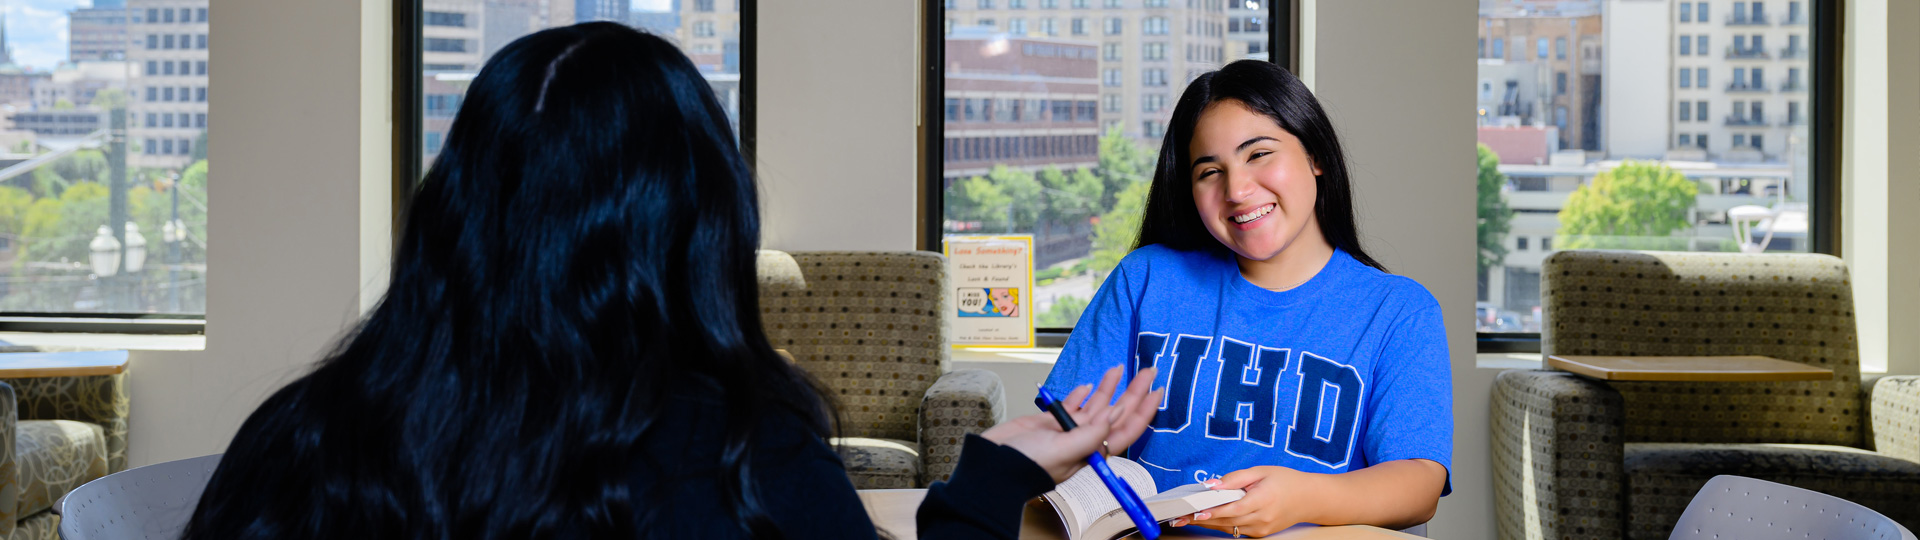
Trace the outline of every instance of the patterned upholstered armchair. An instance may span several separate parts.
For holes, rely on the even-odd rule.
[[[55,540],[58,518],[49,511],[55,500],[83,483],[127,468],[128,397],[125,372],[113,375],[0,379],[0,539]]]
[[[1723,474],[1758,478],[1828,493],[1871,507],[1913,529],[1920,524],[1920,377],[1887,377],[1861,384],[1850,280],[1842,260],[1824,255],[1563,251],[1550,256],[1543,265],[1543,300],[1548,318],[1541,340],[1545,353],[1577,355],[1763,355],[1832,369],[1833,380],[1765,383],[1604,383],[1557,371],[1509,371],[1498,376],[1493,395],[1493,452],[1497,528],[1504,539],[1620,538],[1665,539],[1695,493],[1713,476]]]
[[[1003,418],[1004,394],[999,377],[985,370],[948,371],[948,332],[943,315],[948,306],[944,258],[934,253],[915,252],[762,252],[759,262],[761,316],[774,346],[790,352],[798,365],[823,381],[842,406],[842,439],[837,444],[857,489],[912,488],[947,479],[954,468],[965,434],[983,432]]]

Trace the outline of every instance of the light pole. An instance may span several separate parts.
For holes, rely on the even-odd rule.
[[[168,284],[168,312],[177,313],[181,311],[177,275],[177,268],[180,262],[180,246],[186,235],[185,225],[179,220],[179,209],[180,173],[172,173],[171,178],[171,218],[162,226],[163,242],[167,244]]]

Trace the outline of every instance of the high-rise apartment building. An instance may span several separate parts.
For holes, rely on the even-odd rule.
[[[943,176],[950,180],[987,174],[994,166],[1005,165],[1018,170],[1035,171],[1051,166],[1064,171],[1094,167],[1098,164],[1099,112],[1098,46],[1096,42],[1038,37],[1009,38],[973,28],[948,37],[944,42],[947,70],[944,94],[944,151]]]
[[[129,85],[128,133],[130,166],[179,169],[189,164],[197,140],[207,127],[208,99],[208,0],[129,0],[127,8],[132,11],[127,56],[135,72]]]
[[[109,60],[107,61],[125,60],[129,42],[128,30],[132,12],[125,7],[124,1],[110,2],[103,0],[94,2],[92,7],[69,10],[69,61],[76,62]]]
[[[484,18],[486,3],[479,0],[424,0],[422,7],[422,65],[426,72],[454,71],[477,71],[485,60],[488,45],[485,41],[487,27]]]
[[[626,23],[629,17],[629,0],[574,0],[576,22],[607,21]]]
[[[1227,34],[1229,38],[1227,55],[1229,59],[1248,58],[1270,59],[1271,49],[1271,29],[1268,9],[1274,0],[1223,0],[1227,3],[1228,20]]]
[[[1669,118],[1672,126],[1669,145],[1675,156],[1726,162],[1787,162],[1805,159],[1805,129],[1811,104],[1809,89],[1812,75],[1808,58],[1811,34],[1808,24],[1810,10],[1806,1],[1697,1],[1675,1],[1664,14],[1671,31],[1672,62],[1668,79],[1672,97],[1657,111],[1646,111]]]
[[[1478,86],[1481,125],[1515,124],[1556,128],[1559,148],[1603,151],[1601,129],[1603,37],[1601,7],[1598,1],[1499,3],[1482,2],[1476,47],[1480,65]]]
[[[739,73],[740,0],[682,0],[679,4],[679,30],[676,37],[680,47],[703,73]]]
[[[1188,81],[1235,58],[1228,46],[1228,0],[946,0],[945,29],[948,35],[965,28],[989,28],[1015,38],[1026,37],[1082,40],[1099,44],[1101,129],[1118,128],[1126,135],[1157,145],[1164,134],[1174,103]]]

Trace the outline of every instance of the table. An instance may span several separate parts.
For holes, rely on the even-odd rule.
[[[25,378],[112,375],[125,372],[128,354],[125,350],[109,351],[46,352],[0,353],[0,378]]]
[[[1549,355],[1546,359],[1549,367],[1600,380],[1619,381],[1714,382],[1764,382],[1832,380],[1832,370],[1763,356],[1573,356]]]
[[[915,513],[926,493],[925,489],[894,489],[890,490],[859,490],[858,494],[876,526],[888,532],[897,540],[914,540],[917,536]],[[1376,527],[1356,525],[1325,527],[1310,525],[1299,525],[1265,538],[1287,540],[1420,540],[1420,537]],[[1027,540],[1065,540],[1064,528],[1054,511],[1043,502],[1036,501],[1027,506],[1020,536]],[[1167,529],[1162,538],[1179,539],[1210,538],[1175,529]],[[1128,538],[1139,539],[1137,535]]]

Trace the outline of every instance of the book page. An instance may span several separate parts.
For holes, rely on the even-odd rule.
[[[1091,466],[1084,467],[1045,496],[1060,512],[1070,535],[1077,536],[1081,529],[1098,517],[1120,508],[1119,504]],[[1122,481],[1133,487],[1135,491],[1145,497],[1156,493],[1151,477],[1143,467],[1125,458],[1110,457],[1107,464]]]
[[[1155,522],[1162,522],[1241,499],[1246,493],[1242,490],[1213,490],[1204,485],[1196,483],[1175,487],[1161,493],[1145,498],[1144,503]],[[1121,510],[1116,508],[1095,519],[1077,536],[1075,540],[1108,540],[1122,537],[1135,528],[1135,523]]]

